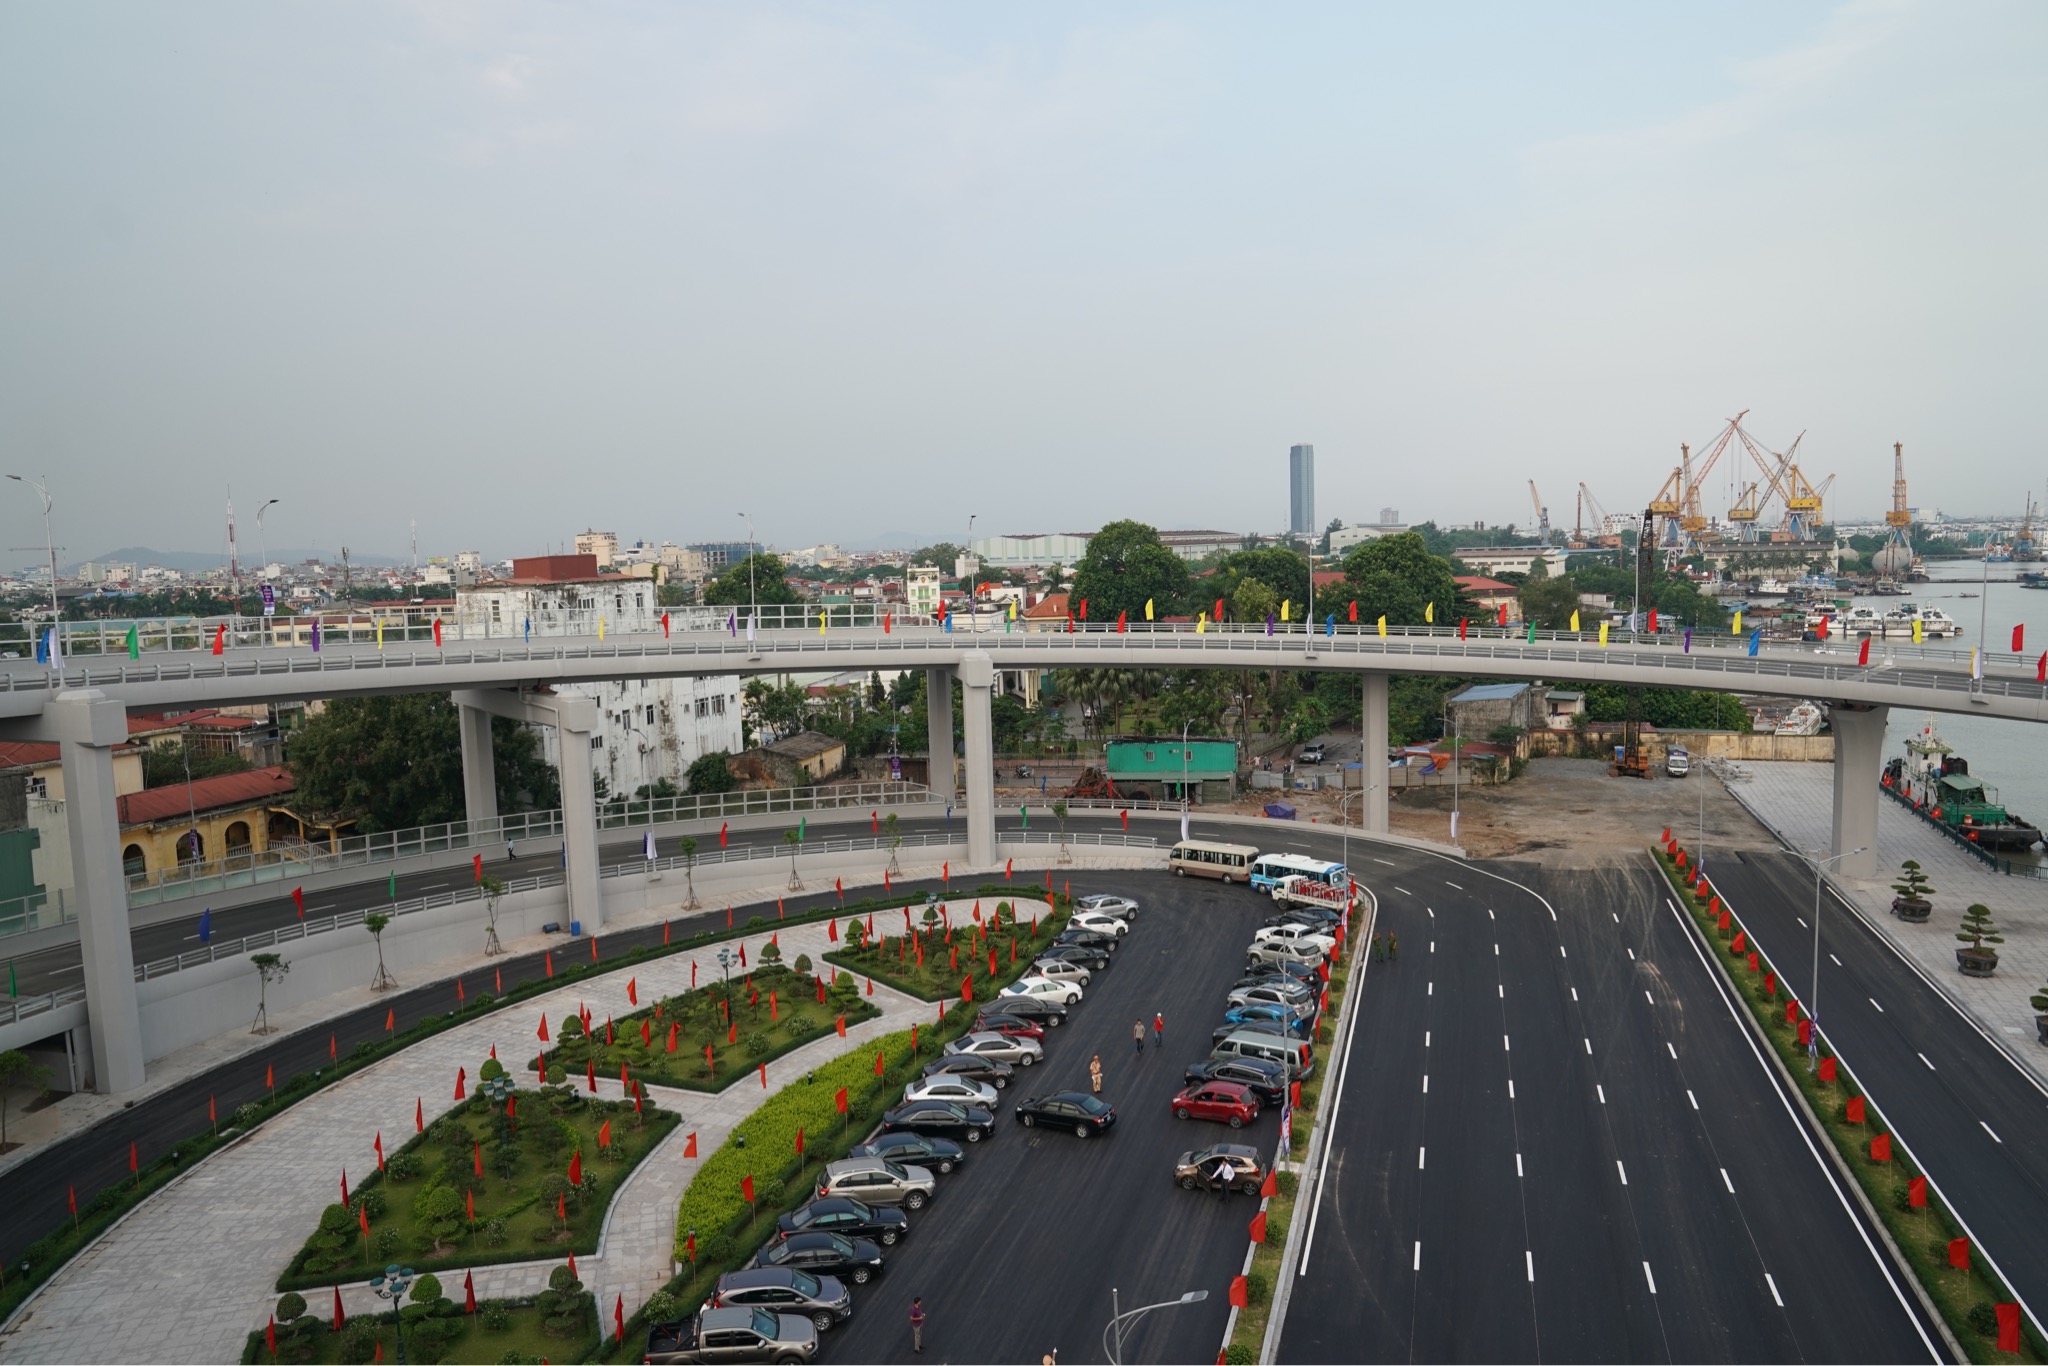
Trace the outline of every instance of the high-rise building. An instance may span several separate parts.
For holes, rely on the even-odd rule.
[[[1289,455],[1290,495],[1289,529],[1292,533],[1313,535],[1317,530],[1314,506],[1314,450],[1311,444],[1298,444],[1291,447]]]

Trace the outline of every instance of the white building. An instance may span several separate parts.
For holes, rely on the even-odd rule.
[[[1410,530],[1406,524],[1393,523],[1344,526],[1330,534],[1330,554],[1340,555],[1357,545],[1367,543],[1394,534]]]
[[[575,554],[594,556],[599,570],[611,567],[619,552],[619,538],[615,532],[607,531],[587,530],[576,535],[574,539]]]
[[[911,566],[906,573],[905,589],[907,610],[913,615],[936,616],[941,598],[940,571],[936,566]]]
[[[556,685],[558,692],[592,698],[601,714],[589,757],[595,776],[610,795],[627,797],[666,778],[680,789],[689,765],[708,752],[738,753],[744,748],[739,679],[732,674],[708,677],[659,677]],[[661,608],[652,580],[597,572],[593,555],[515,559],[511,578],[486,581],[457,590],[457,618],[465,632],[522,639],[534,636],[660,636],[665,613],[672,633],[726,631],[723,609]],[[540,734],[547,761],[560,766],[559,732],[542,726]]]
[[[1452,558],[1463,563],[1477,573],[1487,575],[1506,573],[1528,574],[1539,559],[1545,563],[1548,576],[1557,576],[1564,572],[1566,552],[1554,547],[1525,546],[1493,548],[1461,548],[1451,552]]]

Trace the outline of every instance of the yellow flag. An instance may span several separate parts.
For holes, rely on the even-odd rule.
[[[822,636],[826,633],[827,617],[827,613],[821,609],[819,620],[819,632]]]
[[[1912,640],[1916,645],[1923,643],[1923,623],[1917,616],[1912,623]]]
[[[1290,610],[1291,604],[1290,600],[1283,600],[1281,608],[1280,619],[1283,621],[1288,621],[1290,617]]]
[[[1425,619],[1426,623],[1433,623],[1434,619],[1433,611],[1434,607],[1433,601],[1426,603],[1425,612]]]
[[[1202,634],[1206,632],[1207,614],[1205,610],[1198,615],[1197,634]]]
[[[1387,623],[1385,615],[1381,615],[1377,621],[1377,632],[1379,637],[1383,639],[1387,637]]]
[[[380,651],[384,646],[384,623],[381,617],[376,620],[376,646]]]
[[[1604,620],[1599,627],[1599,643],[1603,648],[1608,644],[1609,624]]]
[[[598,622],[598,637],[601,641],[605,639],[606,631],[606,620],[604,614],[600,614]]]
[[[1153,599],[1148,598],[1145,607],[1145,618],[1148,622],[1154,620],[1154,604]]]
[[[1016,600],[1012,599],[1008,605],[1008,616],[1011,621],[1017,620],[1017,607]]]
[[[1575,633],[1580,630],[1580,613],[1575,609],[1571,616],[1569,629]]]
[[[1733,614],[1732,634],[1738,636],[1742,635],[1742,611],[1738,608]]]

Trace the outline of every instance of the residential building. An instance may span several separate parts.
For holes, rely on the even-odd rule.
[[[906,572],[905,600],[907,609],[913,615],[936,616],[941,599],[941,570],[935,566],[918,565],[910,567]]]
[[[1484,740],[1499,728],[1510,727],[1526,731],[1547,726],[1546,686],[1522,682],[1470,685],[1447,701],[1449,717],[1457,733],[1466,739]]]
[[[64,778],[59,746],[56,742],[0,741],[0,771],[26,770],[25,791],[29,798],[62,801],[65,795]],[[115,747],[111,753],[116,796],[142,791],[144,787],[143,755],[133,743]]]
[[[1549,575],[1554,576],[1564,573],[1566,552],[1560,548],[1543,546],[1517,546],[1490,548],[1461,548],[1451,552],[1453,558],[1478,574],[1516,573],[1528,575],[1539,560],[1543,562]]]
[[[1577,717],[1587,714],[1586,699],[1582,692],[1567,690],[1549,691],[1545,700],[1545,725],[1551,730],[1569,730],[1573,728]]]
[[[558,685],[557,692],[589,697],[599,705],[599,728],[592,736],[590,761],[604,791],[613,796],[630,796],[665,779],[680,788],[689,765],[707,752],[739,753],[743,745],[739,679],[732,674],[707,677],[630,678]],[[662,635],[664,616],[670,632],[726,630],[723,609],[660,607],[655,585],[648,579],[599,572],[594,554],[516,558],[510,578],[486,581],[459,591],[456,615],[466,633],[525,638],[532,636]],[[560,765],[559,730],[542,726],[538,732],[548,761]]]
[[[1457,575],[1455,580],[1461,590],[1474,604],[1490,615],[1496,615],[1500,606],[1507,606],[1510,620],[1519,620],[1519,590],[1513,585],[1479,575]]]
[[[1228,554],[1243,548],[1245,537],[1240,533],[1210,529],[1166,530],[1159,533],[1160,542],[1186,560],[1196,561],[1218,554]]]
[[[593,556],[599,571],[611,568],[619,554],[619,538],[615,532],[587,530],[576,535],[574,539],[575,554]]]
[[[1315,521],[1314,494],[1314,450],[1311,444],[1296,444],[1290,448],[1289,457],[1290,498],[1289,503],[1289,531],[1295,534],[1314,536],[1319,530]]]
[[[150,789],[115,798],[121,831],[124,871],[130,875],[157,873],[189,863],[226,860],[231,869],[236,861],[267,851],[273,844],[298,839],[303,825],[298,817],[283,809],[294,791],[295,781],[287,768],[276,766]]]
[[[972,551],[983,563],[1000,568],[1022,568],[1055,564],[1072,565],[1085,556],[1091,533],[1022,533],[979,538],[972,543]]]
[[[757,548],[748,542],[726,542],[722,543],[698,543],[685,548],[700,557],[705,575],[715,577],[734,564],[740,563]],[[761,546],[761,550],[766,551],[769,547]]]
[[[1394,519],[1375,524],[1361,524],[1342,527],[1330,534],[1330,554],[1341,555],[1356,546],[1409,530],[1409,526]],[[1383,518],[1394,510],[1382,509]]]
[[[1134,800],[1181,800],[1184,790],[1193,800],[1228,802],[1234,798],[1237,767],[1237,747],[1234,741],[1192,738],[1184,745],[1179,736],[1158,739],[1111,741],[1106,747],[1106,774],[1119,795]]]
[[[807,786],[836,776],[845,768],[848,751],[844,740],[812,731],[802,731],[762,746],[756,751],[770,779],[779,786]]]

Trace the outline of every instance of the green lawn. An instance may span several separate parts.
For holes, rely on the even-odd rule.
[[[544,1308],[533,1301],[480,1302],[478,1315],[462,1313],[463,1293],[459,1276],[442,1284],[443,1300],[430,1310],[414,1301],[405,1308],[405,1359],[412,1362],[489,1363],[587,1359],[599,1346],[600,1309],[579,1281],[574,1290],[556,1293]],[[391,1313],[351,1316],[338,1334],[331,1330],[331,1298],[307,1296],[309,1314],[277,1324],[278,1351],[270,1352],[264,1331],[250,1334],[241,1360],[245,1363],[393,1363],[399,1359],[396,1328]]]
[[[605,1021],[593,1018],[589,1035],[575,1015],[559,1021],[548,1049],[549,1081],[583,1087],[591,1074],[617,1080],[623,1065],[629,1077],[654,1085],[715,1092],[768,1061],[834,1032],[842,1016],[849,1027],[878,1014],[856,980],[842,975],[820,1004],[816,978],[772,959],[748,972],[658,1001],[647,1008],[611,1022],[609,1043]],[[711,1047],[714,1063],[706,1065],[705,1048]],[[771,946],[761,956],[779,952]]]
[[[878,915],[876,941],[826,954],[826,961],[924,1000],[958,1002],[965,978],[973,977],[976,1002],[992,998],[1000,988],[1019,977],[1037,954],[1050,945],[1064,926],[1071,911],[1062,908],[1047,914],[1041,901],[1021,902],[1022,923],[1011,925],[999,918],[1011,902],[984,898],[984,922],[977,923],[970,914],[953,916],[949,943],[945,921],[926,921],[913,909],[913,934],[903,935],[900,911],[893,928]],[[1034,934],[1031,916],[1034,908],[1041,914]],[[990,952],[995,954],[995,972],[990,974]]]
[[[554,1257],[595,1248],[605,1210],[625,1178],[680,1119],[647,1101],[638,1115],[630,1101],[588,1098],[577,1085],[513,1091],[512,1118],[477,1094],[387,1157],[385,1171],[367,1176],[351,1193],[350,1206],[331,1205],[278,1284],[281,1290],[320,1291],[338,1282],[364,1281],[394,1260],[424,1271]],[[572,1155],[581,1154],[576,1185],[568,1180]],[[371,1236],[362,1236],[360,1217],[367,1211]],[[475,1223],[468,1218],[468,1199],[474,1194]],[[610,1143],[598,1141],[608,1124]]]

